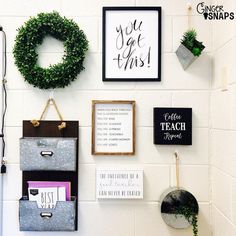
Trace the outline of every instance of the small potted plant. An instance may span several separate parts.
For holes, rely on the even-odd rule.
[[[179,47],[176,52],[176,54],[184,70],[198,57],[200,56],[205,47],[202,42],[201,42],[196,39],[197,35],[196,31],[193,29],[192,29],[185,32],[181,41],[181,43]]]

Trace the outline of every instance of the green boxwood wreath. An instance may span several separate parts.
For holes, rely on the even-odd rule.
[[[16,65],[23,76],[24,76],[25,80],[34,86],[43,89],[47,89],[62,88],[70,84],[71,81],[75,80],[77,75],[84,69],[83,64],[85,54],[88,49],[88,41],[84,33],[75,22],[59,15],[56,11],[51,13],[40,13],[35,17],[31,18],[20,28],[15,40],[15,45],[13,51]],[[40,67],[37,63],[38,59],[37,48],[43,41],[43,40],[47,34],[63,42],[65,49],[65,53],[63,57],[62,62],[54,65],[51,65],[47,68]]]

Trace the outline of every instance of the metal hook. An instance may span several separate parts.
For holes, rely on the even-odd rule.
[[[175,150],[174,155],[176,159],[179,159],[178,152],[179,151]]]
[[[49,96],[49,101],[50,105],[53,105],[54,95],[54,90],[51,90]]]
[[[189,1],[187,4],[187,8],[190,12],[192,9],[192,5]]]

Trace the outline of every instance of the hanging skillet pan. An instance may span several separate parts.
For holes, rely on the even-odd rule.
[[[187,228],[191,225],[192,217],[197,215],[199,211],[199,208],[198,203],[195,197],[189,192],[179,187],[179,158],[177,153],[175,153],[176,161],[176,175],[177,185],[176,187],[172,187],[166,190],[161,196],[160,201],[161,215],[165,223],[170,226],[177,229],[182,229]]]

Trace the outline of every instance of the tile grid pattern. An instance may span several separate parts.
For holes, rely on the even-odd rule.
[[[212,215],[213,235],[218,236],[227,235],[232,236],[236,235],[236,203],[235,199],[236,195],[236,166],[235,157],[236,153],[235,149],[236,127],[235,117],[236,105],[235,98],[236,90],[236,73],[234,59],[234,53],[236,49],[236,33],[235,28],[236,24],[235,19],[232,21],[214,21],[213,26],[213,76],[211,88],[211,101],[210,106],[211,110],[210,115],[210,153],[212,192],[211,196],[212,200]],[[236,8],[236,1],[232,1],[218,0],[213,2],[213,4],[223,5],[225,9],[235,12]]]
[[[13,236],[25,235],[18,230],[18,200],[21,196],[21,173],[19,167],[19,139],[21,135],[22,119],[38,118],[49,95],[49,91],[42,91],[33,88],[25,82],[15,67],[12,52],[16,30],[30,16],[40,12],[58,11],[69,18],[73,18],[86,33],[90,42],[90,48],[85,64],[86,70],[80,74],[78,80],[71,86],[63,90],[54,90],[54,97],[65,119],[74,119],[80,121],[80,138],[79,215],[79,231],[71,234],[81,236],[142,236],[147,234],[151,236],[157,235],[170,236],[186,236],[191,234],[191,229],[175,231],[164,224],[160,216],[158,200],[162,192],[167,188],[175,185],[174,162],[173,152],[178,149],[181,159],[181,185],[195,194],[200,203],[199,236],[211,236],[209,224],[210,220],[209,163],[208,153],[209,139],[209,103],[210,91],[212,42],[211,37],[211,24],[203,21],[202,17],[193,12],[193,26],[199,31],[199,37],[207,46],[205,52],[187,71],[183,71],[174,53],[177,47],[182,34],[186,29],[187,24],[186,7],[187,0],[106,0],[102,1],[96,0],[79,1],[75,0],[53,0],[49,1],[17,0],[4,1],[4,7],[0,9],[0,23],[6,31],[8,38],[8,67],[7,76],[8,82],[9,104],[6,133],[7,143],[8,173],[4,178],[4,217],[3,236]],[[109,5],[113,6],[122,5],[152,5],[163,6],[163,27],[162,38],[163,42],[162,63],[162,83],[138,83],[134,82],[126,83],[102,83],[101,78],[101,34],[102,30],[101,7]],[[103,156],[93,157],[90,152],[91,118],[91,99],[112,99],[137,100],[137,154],[133,157],[107,157]],[[95,197],[95,168],[100,167],[142,167],[144,171],[144,199],[140,201],[97,201]],[[156,106],[166,106],[193,107],[193,146],[189,147],[157,146],[153,145],[152,134],[153,125],[152,116],[152,109]],[[49,37],[39,49],[40,55],[39,63],[44,66],[59,62],[63,53],[62,44]],[[53,109],[48,112],[47,117],[52,120],[57,117]],[[35,232],[28,232],[28,236],[36,236]],[[68,234],[63,232],[59,234],[63,236]],[[199,2],[194,0],[193,5]],[[58,235],[56,232],[49,235]]]

